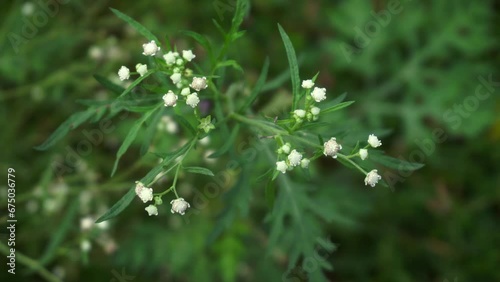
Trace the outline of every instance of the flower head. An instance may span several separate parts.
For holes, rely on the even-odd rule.
[[[332,158],[337,158],[337,152],[342,149],[342,147],[338,142],[337,144],[336,138],[332,137],[330,140],[324,143],[324,155],[327,156],[332,156]]]
[[[175,73],[171,75],[170,78],[171,79],[173,84],[176,84],[180,82],[181,80],[181,74],[179,73]]]
[[[289,154],[291,149],[291,145],[288,143],[284,144],[279,150],[278,149],[279,153]]]
[[[316,102],[320,102],[326,99],[326,88],[321,88],[315,87],[312,92],[311,95],[311,96]]]
[[[300,119],[305,117],[306,115],[306,111],[301,109],[298,109],[294,111],[294,115],[296,119]]]
[[[127,67],[123,66],[119,69],[118,73],[119,79],[122,81],[129,79],[130,75],[130,71]]]
[[[145,188],[141,189],[138,195],[141,200],[145,203],[153,200],[153,189],[151,188],[143,187]]]
[[[377,170],[373,170],[368,173],[367,174],[365,180],[364,179],[365,185],[369,185],[372,187],[374,187],[378,182],[381,178],[381,177],[377,172]]]
[[[196,57],[191,50],[183,50],[182,52],[182,56],[185,60],[189,62]]]
[[[206,81],[206,77],[200,77],[202,78],[196,77],[194,77],[191,84],[190,83],[190,87],[196,90],[197,91],[199,91],[203,89],[206,89],[208,85],[207,85]]]
[[[160,50],[160,48],[153,39],[152,41],[151,41],[147,43],[143,44],[143,55],[148,56],[153,56],[157,53],[156,52]]]
[[[360,157],[363,161],[364,160],[368,157],[368,150],[366,149],[360,149],[359,152]]]
[[[163,98],[165,107],[169,107],[170,106],[174,107],[176,106],[177,98],[178,98],[170,89],[167,94],[163,95]]]
[[[301,167],[304,168],[308,168],[310,161],[309,159],[305,158],[304,157],[301,161]]]
[[[169,51],[168,53],[163,56],[167,64],[167,65],[171,65],[175,63],[176,59],[176,58],[180,55],[176,52]]]
[[[320,114],[320,108],[318,107],[312,107],[311,110],[310,110],[313,115],[316,116]]]
[[[183,96],[187,96],[187,95],[191,94],[190,91],[191,90],[187,87],[182,89],[180,94]]]
[[[147,73],[148,69],[147,70],[147,65],[143,64],[140,64],[140,63],[136,65],[136,70],[140,75],[141,77],[145,75]]]
[[[186,99],[186,104],[194,108],[197,106],[200,101],[200,99],[198,97],[197,93],[193,93],[189,95],[188,95]]]
[[[172,205],[171,212],[174,213],[176,212],[184,216],[186,209],[190,207],[190,204],[187,202],[182,198],[178,198],[178,199],[173,200],[169,203]]]
[[[284,172],[285,174],[288,168],[288,166],[285,161],[280,161],[276,162],[276,169],[284,174]]]
[[[88,216],[83,218],[80,221],[80,227],[82,231],[89,230],[93,227],[94,223],[94,219],[92,217]]]
[[[314,86],[314,82],[311,80],[304,80],[303,79],[302,84],[301,86],[306,89],[309,89],[313,87]]]
[[[368,138],[368,142],[371,147],[376,148],[382,145],[382,143],[378,138],[378,137],[373,134],[370,134]]]
[[[153,215],[157,216],[158,214],[158,210],[156,206],[154,205],[150,205],[145,208],[145,209],[147,212],[149,216]]]
[[[301,154],[294,149],[295,150],[292,150],[288,156],[288,160],[291,166],[296,166],[300,164],[302,159],[302,154]]]

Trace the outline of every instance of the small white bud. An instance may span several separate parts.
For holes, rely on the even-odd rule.
[[[199,91],[203,89],[206,89],[208,85],[207,85],[206,81],[206,77],[200,77],[202,78],[196,77],[194,77],[191,84],[190,83],[190,87],[196,90],[197,91]]]
[[[381,177],[382,176],[378,175],[377,170],[371,170],[366,176],[365,181],[364,179],[365,185],[369,185],[372,187],[374,187],[378,182],[381,178]]]
[[[366,149],[360,149],[359,152],[360,157],[363,161],[364,160],[368,157],[368,150]]]
[[[294,111],[294,114],[296,118],[304,118],[306,115],[306,111],[301,109],[298,109]]]
[[[165,60],[167,65],[171,65],[175,63],[177,56],[178,58],[178,53],[176,52],[169,51],[168,53],[163,56],[163,57]]]
[[[130,75],[130,71],[127,67],[123,66],[119,69],[118,73],[119,79],[122,81],[129,79]]]
[[[169,203],[172,205],[171,212],[174,213],[176,212],[184,216],[186,209],[190,207],[190,204],[187,202],[182,198],[178,198],[178,199],[173,200]]]
[[[304,157],[301,161],[301,167],[304,168],[308,168],[310,161],[309,159],[305,158]]]
[[[191,90],[187,87],[182,89],[180,94],[183,96],[187,96],[187,95],[191,94],[190,91]]]
[[[376,148],[382,145],[382,143],[378,138],[378,137],[373,134],[370,134],[368,138],[368,142],[371,147]]]
[[[284,172],[285,174],[288,168],[288,166],[285,161],[280,161],[276,162],[276,169],[284,174]]]
[[[336,138],[332,137],[330,140],[324,143],[324,155],[327,156],[332,156],[332,158],[337,158],[337,155],[338,151],[342,149],[342,147],[338,142],[337,144]]]
[[[189,62],[196,57],[191,50],[183,50],[182,52],[182,56],[185,60]]]
[[[147,73],[148,69],[147,70],[147,65],[143,64],[140,64],[140,63],[136,65],[136,70],[140,75],[141,77],[145,75]]]
[[[314,86],[314,82],[311,80],[303,80],[302,83],[302,87],[306,89],[309,89],[313,87]]]
[[[198,97],[197,93],[193,93],[189,95],[188,95],[186,99],[186,104],[194,108],[197,106],[200,101],[200,99]]]
[[[170,78],[172,80],[173,84],[176,84],[180,82],[181,80],[181,74],[179,73],[175,73],[171,75]]]
[[[290,146],[290,145],[291,144],[287,143],[285,144],[280,148],[282,152],[282,153],[289,154],[291,149]]]
[[[158,210],[156,206],[154,205],[150,205],[145,208],[145,209],[147,212],[149,216],[153,215],[157,216],[158,214]]]
[[[310,110],[313,115],[316,116],[320,114],[320,108],[318,107],[312,107],[311,110]]]
[[[311,95],[311,96],[316,102],[320,102],[326,99],[326,88],[321,88],[315,87],[312,92]]]
[[[170,106],[175,107],[176,105],[177,99],[178,97],[170,90],[169,89],[168,93],[163,96],[164,103],[165,107],[169,107]]]
[[[300,164],[302,159],[302,154],[301,154],[294,149],[295,150],[292,150],[288,156],[288,160],[291,166],[295,166],[294,167]]]
[[[160,46],[159,48],[154,40],[151,41],[151,42],[143,44],[143,55],[148,56],[153,56],[160,50]]]

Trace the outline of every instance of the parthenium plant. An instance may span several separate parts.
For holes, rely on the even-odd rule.
[[[87,121],[93,122],[116,116],[119,112],[132,112],[140,115],[131,128],[118,150],[112,173],[117,170],[120,159],[138,136],[143,139],[143,153],[149,152],[160,157],[162,161],[139,180],[130,180],[131,186],[128,192],[103,215],[96,222],[101,222],[117,216],[136,198],[146,204],[145,210],[150,216],[159,214],[158,209],[167,199],[171,212],[183,215],[190,209],[189,199],[182,198],[183,192],[179,187],[179,176],[181,172],[215,176],[211,170],[197,164],[187,163],[187,157],[195,151],[200,140],[215,134],[224,136],[224,141],[211,157],[220,157],[234,150],[238,136],[244,127],[258,130],[270,161],[259,179],[267,178],[269,184],[278,179],[280,186],[286,186],[285,191],[273,190],[273,185],[267,185],[266,194],[274,204],[274,196],[278,197],[276,205],[270,207],[275,210],[269,217],[274,223],[271,233],[271,243],[279,242],[278,238],[289,236],[283,233],[285,216],[290,213],[294,218],[295,225],[307,224],[308,233],[304,233],[302,228],[295,240],[299,242],[290,253],[290,266],[294,266],[300,258],[310,255],[321,233],[316,223],[312,223],[311,217],[302,217],[311,207],[312,200],[308,199],[305,191],[299,189],[290,194],[291,181],[288,177],[299,169],[306,174],[318,158],[325,157],[333,158],[349,168],[356,169],[364,175],[358,182],[373,187],[382,179],[374,167],[369,168],[362,162],[372,156],[389,164],[393,159],[388,157],[382,158],[382,152],[374,150],[383,144],[374,134],[366,135],[366,139],[350,144],[344,144],[339,136],[323,135],[315,130],[320,127],[333,126],[324,117],[331,113],[348,107],[354,101],[342,102],[345,94],[328,103],[327,99],[336,95],[316,83],[317,75],[301,80],[299,76],[299,69],[294,49],[285,31],[278,25],[289,62],[293,97],[288,113],[271,117],[260,117],[252,112],[252,106],[259,96],[267,78],[269,59],[265,61],[261,74],[249,94],[237,93],[229,96],[221,89],[225,82],[225,68],[242,69],[235,60],[227,59],[227,52],[233,42],[244,34],[239,28],[248,7],[248,1],[238,1],[230,29],[226,32],[217,21],[213,21],[223,37],[223,43],[218,47],[202,35],[188,30],[182,34],[194,39],[205,49],[207,57],[205,62],[201,62],[202,57],[189,50],[182,50],[166,45],[139,23],[119,11],[112,9],[115,14],[133,27],[146,38],[142,45],[143,60],[132,67],[122,66],[117,72],[120,81],[132,81],[126,89],[100,76],[96,76],[98,82],[118,96],[112,101],[84,101],[88,109],[73,115],[56,130],[38,149],[47,149],[72,129]],[[182,126],[189,139],[179,148],[170,152],[162,153],[151,150],[156,132],[156,124],[166,119],[171,122],[172,118]],[[172,176],[170,184],[166,186],[157,184],[166,175]],[[290,201],[294,209],[304,206],[304,210],[293,210],[280,204],[284,201]],[[321,218],[329,218],[321,212],[317,212]],[[202,106],[203,101],[214,107]],[[144,134],[139,135],[140,129],[145,128]],[[134,52],[140,52],[140,43]],[[293,197],[305,197],[299,201]],[[326,261],[322,267],[328,268]],[[136,95],[142,91],[145,95]],[[345,147],[351,148],[348,153]],[[242,174],[239,178],[248,177]]]

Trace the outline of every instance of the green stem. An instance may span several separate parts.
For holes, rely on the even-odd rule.
[[[364,174],[366,175],[368,173],[364,170],[358,165],[346,156],[342,154],[338,153],[337,152],[337,157],[341,158],[346,161],[348,162],[363,173]]]
[[[18,251],[16,251],[16,260],[25,265],[29,268],[35,271],[46,280],[50,282],[63,282],[59,278],[46,269],[40,264],[35,260],[34,260],[23,254]],[[10,251],[8,247],[2,242],[0,242],[0,252],[1,252],[5,255],[9,255]]]

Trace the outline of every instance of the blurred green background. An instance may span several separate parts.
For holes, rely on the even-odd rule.
[[[301,78],[310,78],[319,70],[319,83],[327,88],[331,99],[345,92],[356,103],[336,117],[358,131],[372,130],[381,134],[384,149],[388,155],[422,163],[426,166],[410,175],[396,171],[379,170],[395,182],[394,191],[380,186],[373,189],[363,186],[358,173],[326,161],[316,168],[314,185],[325,190],[326,203],[338,211],[333,220],[322,225],[337,249],[325,255],[335,268],[325,275],[332,281],[500,281],[500,176],[498,169],[500,158],[500,106],[498,100],[500,89],[500,6],[498,1],[319,1],[254,0],[241,28],[248,32],[230,49],[230,55],[243,66],[244,74],[232,73],[233,82],[254,84],[266,56],[271,59],[270,78],[281,86],[267,92],[259,107],[272,114],[289,91],[286,54],[276,24],[281,24],[290,36],[301,62]],[[161,38],[166,38],[182,48],[193,48],[201,63],[204,57],[202,48],[178,31],[192,30],[205,35],[215,44],[220,36],[211,19],[217,19],[225,28],[230,25],[234,0],[204,1],[45,1],[2,1],[0,63],[0,165],[3,182],[1,187],[2,227],[6,222],[6,171],[10,166],[16,170],[16,215],[18,219],[16,250],[30,258],[30,267],[42,266],[64,281],[118,281],[123,273],[136,281],[306,281],[306,273],[286,274],[287,253],[279,249],[269,249],[267,244],[269,227],[263,219],[268,212],[261,184],[254,184],[243,199],[251,208],[236,215],[233,223],[215,237],[214,230],[220,230],[218,215],[227,203],[215,199],[187,224],[178,216],[171,216],[166,206],[156,218],[146,217],[142,206],[135,201],[123,214],[107,223],[87,227],[86,222],[99,216],[123,194],[131,183],[142,176],[152,164],[151,160],[136,162],[140,145],[125,155],[117,177],[109,178],[116,151],[134,119],[124,120],[80,161],[78,167],[61,175],[54,173],[54,163],[60,163],[95,124],[87,124],[72,132],[54,148],[43,152],[32,150],[71,114],[82,109],[77,99],[107,99],[109,94],[92,78],[95,73],[116,81],[116,72],[121,65],[133,66],[141,60],[143,38],[110,12],[109,7],[116,8],[136,19]],[[2,281],[45,281],[40,274],[18,260],[16,277],[7,273],[2,252]],[[211,162],[201,155],[200,159],[215,170],[221,170],[226,162]],[[174,146],[179,137],[164,133],[162,143]],[[208,152],[221,145],[215,137],[205,148]],[[186,184],[187,198],[195,192],[195,185]],[[90,251],[82,251],[82,242],[90,242]],[[7,239],[7,230],[1,227],[2,243]],[[208,180],[204,178],[192,183],[201,185]],[[442,140],[432,139],[438,133]]]

